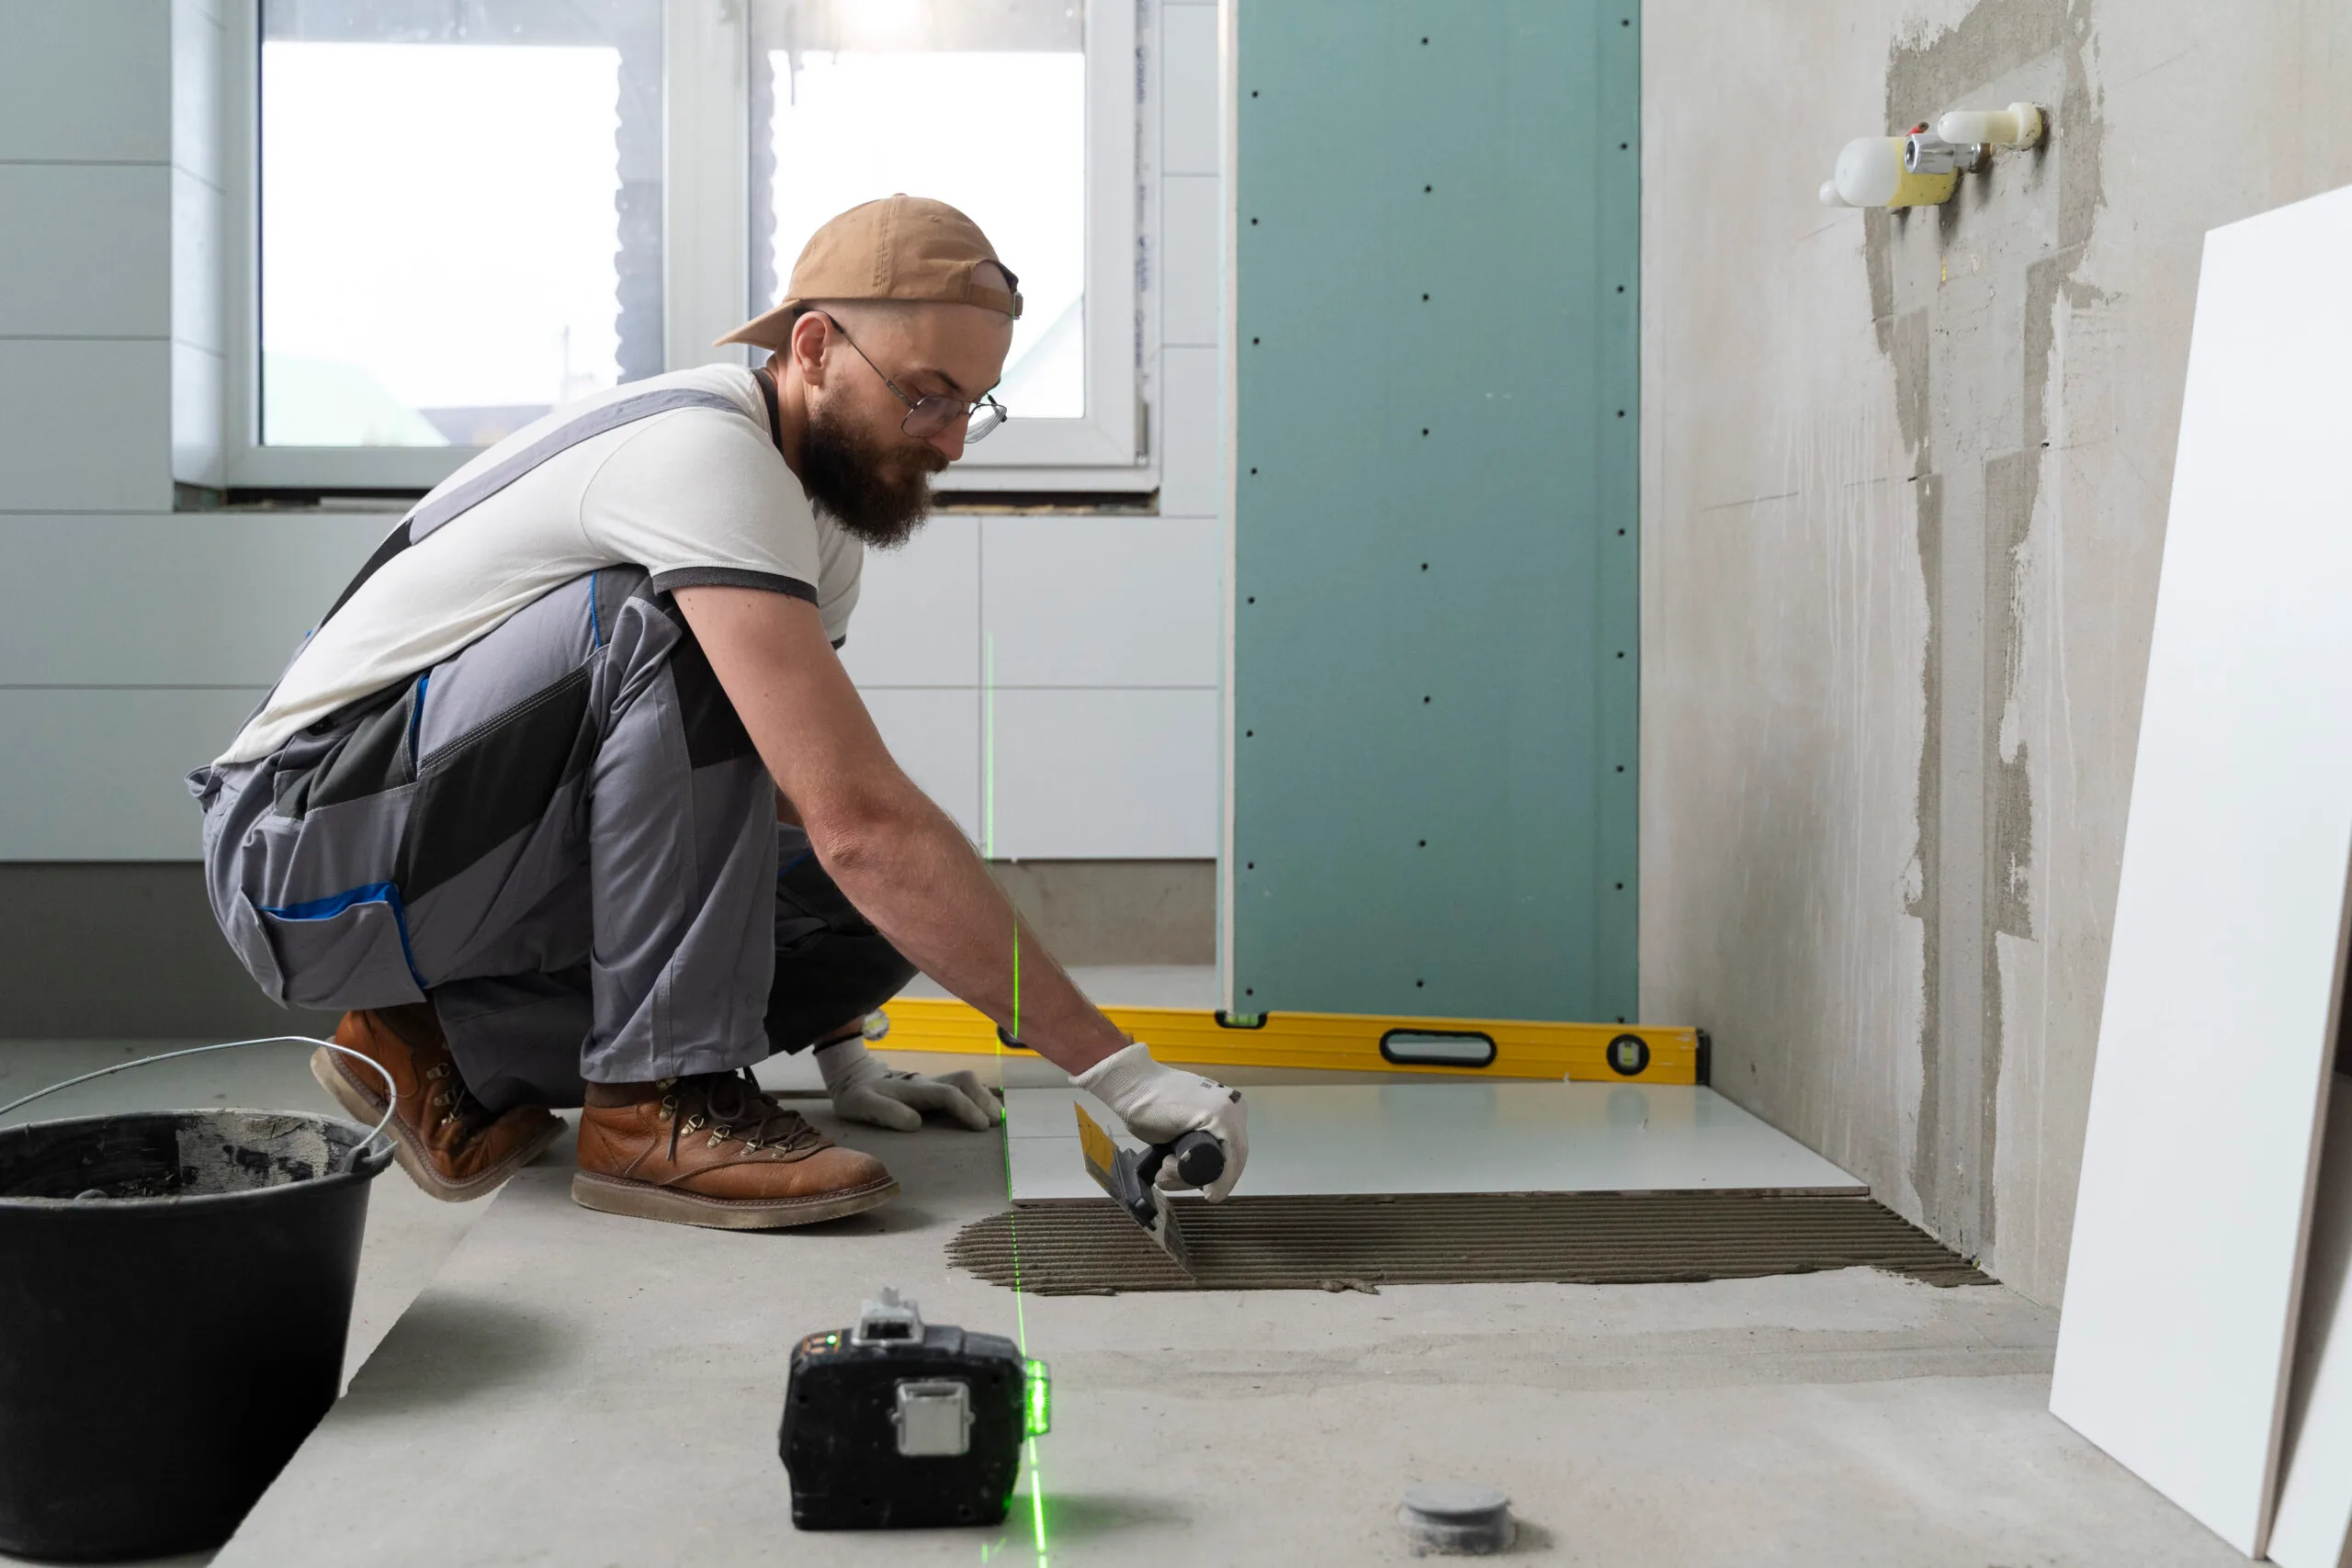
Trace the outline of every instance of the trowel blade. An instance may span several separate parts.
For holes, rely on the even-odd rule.
[[[1139,1157],[1134,1151],[1120,1148],[1080,1103],[1072,1102],[1079,1126],[1081,1155],[1089,1175],[1188,1276],[1192,1273],[1188,1253],[1171,1205],[1155,1184],[1142,1180],[1137,1168]]]

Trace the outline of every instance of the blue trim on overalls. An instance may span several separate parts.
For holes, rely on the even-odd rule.
[[[415,964],[406,920],[404,903],[396,884],[387,881],[360,886],[342,892],[292,905],[261,908],[257,912],[283,920],[322,920],[331,919],[358,905],[372,902],[384,902],[394,918],[405,963],[420,991],[429,988]]]
[[[418,750],[422,716],[430,678],[428,673],[418,677],[412,704],[412,716],[409,739],[412,768],[421,767],[421,757]]]

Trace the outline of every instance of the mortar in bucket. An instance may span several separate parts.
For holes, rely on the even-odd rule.
[[[381,1131],[316,1114],[243,1110],[206,1110],[88,1116],[0,1129],[0,1551],[51,1560],[109,1561],[205,1549],[223,1542],[337,1397],[370,1182],[391,1158]],[[0,1107],[0,1115],[83,1081],[169,1058],[284,1040],[328,1047],[383,1072],[373,1061],[328,1042],[284,1036],[175,1051],[86,1074]]]

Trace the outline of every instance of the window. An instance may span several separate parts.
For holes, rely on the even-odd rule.
[[[842,208],[900,189],[943,197],[972,213],[1021,278],[1027,306],[999,394],[1016,418],[942,482],[951,488],[1148,488],[1137,450],[1134,11],[1125,0],[262,0],[232,90],[254,108],[242,152],[248,177],[231,315],[243,322],[232,367],[230,483],[246,489],[422,491],[483,447],[566,400],[671,367],[741,356],[709,339],[775,302],[808,233]]]
[[[1023,418],[1081,418],[1085,411],[1085,79],[1082,11],[1072,0],[1020,0],[983,6],[966,1],[952,12],[864,0],[775,0],[755,12],[752,94],[752,304],[755,311],[778,302],[802,245],[825,220],[854,205],[899,189],[941,198],[973,217],[1022,282],[1025,303],[998,397]]]

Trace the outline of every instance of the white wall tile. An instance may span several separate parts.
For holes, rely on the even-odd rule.
[[[1158,394],[1161,409],[1162,475],[1159,510],[1164,516],[1218,516],[1224,495],[1219,350],[1214,347],[1170,346],[1159,352]]]
[[[225,489],[225,362],[221,355],[176,341],[170,347],[173,376],[171,473],[176,481],[214,489]]]
[[[304,633],[324,612],[398,517],[269,513],[190,513],[143,516],[0,516],[0,577],[27,587],[0,619],[0,685],[270,685]]]
[[[994,853],[1001,858],[1212,858],[1217,853],[1217,694],[1212,691],[998,691],[994,700]]]
[[[1218,16],[1216,6],[1168,4],[1161,6],[1161,173],[1168,174],[1216,175],[1220,171],[1219,142]]]
[[[216,12],[199,0],[173,0],[173,102],[172,160],[175,165],[217,187],[224,186],[225,122],[222,118],[226,32]]]
[[[996,686],[1215,686],[1220,679],[1220,528],[1214,519],[1071,517],[989,518],[985,522],[982,600]]]
[[[973,689],[882,689],[865,690],[862,695],[886,743],[903,771],[977,842],[982,832],[980,789],[981,752],[980,711],[978,694]]]
[[[1161,183],[1162,211],[1159,256],[1163,343],[1179,345],[1214,345],[1219,341],[1219,277],[1222,255],[1220,221],[1223,185],[1215,175],[1168,176]]]
[[[162,337],[168,333],[171,293],[170,170],[149,164],[0,164],[0,335]]]
[[[170,0],[9,0],[0,10],[0,161],[30,160],[168,162],[171,157],[172,36]]]
[[[898,551],[866,551],[856,605],[842,652],[843,664],[860,686],[974,686],[978,683],[979,518],[968,514],[935,515],[910,542]]]
[[[201,854],[201,815],[183,783],[187,772],[209,761],[226,746],[265,692],[254,690],[122,690],[0,689],[0,732],[10,739],[0,750],[0,861],[195,860]]]
[[[999,692],[996,701],[996,854],[1022,858],[1202,858],[1215,855],[1216,695],[1209,692]],[[199,851],[199,819],[181,779],[226,744],[266,688],[220,690],[0,688],[0,730],[12,739],[0,752],[0,861],[194,859]],[[865,697],[899,764],[977,840],[980,836],[978,712],[970,692],[880,689]]]
[[[0,342],[0,513],[91,512],[167,512],[174,502],[170,470],[172,385],[169,346],[166,342],[51,341],[17,339]]]
[[[225,265],[222,240],[225,224],[225,199],[216,188],[183,169],[170,170],[170,302],[169,334],[175,340],[218,354],[225,354]]]

